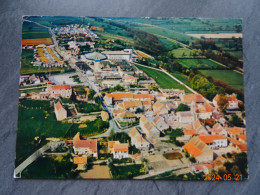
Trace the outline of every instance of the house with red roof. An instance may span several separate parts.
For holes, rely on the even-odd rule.
[[[198,119],[210,119],[212,116],[213,112],[215,108],[207,102],[203,103],[205,104],[198,104],[196,109],[195,107],[195,111]]]
[[[214,149],[222,147],[227,147],[228,145],[228,141],[227,137],[226,137],[222,135],[206,135],[204,136],[199,136],[199,139],[209,146],[212,149]]]
[[[209,128],[210,133],[213,135],[223,135],[227,137],[228,135],[227,131],[226,130],[220,123],[216,123],[212,128]]]
[[[93,139],[83,140],[80,139],[80,132],[78,132],[73,138],[73,146],[74,152],[75,154],[91,156],[96,157],[98,157],[98,150],[97,143],[97,139]]]
[[[50,97],[52,98],[56,98],[60,97],[65,98],[70,98],[72,94],[72,89],[70,85],[53,85],[48,83],[47,85],[47,89],[46,89],[49,94]]]
[[[193,137],[190,141],[183,146],[183,150],[187,152],[188,154],[196,159],[197,163],[205,163],[212,162],[213,160],[213,150],[208,147],[204,142],[197,137]]]
[[[233,127],[231,128],[230,128],[227,130],[228,134],[229,137],[233,139],[237,139],[239,135],[243,134],[243,129],[240,127]]]
[[[114,159],[118,159],[129,158],[129,144],[127,143],[115,143],[113,146],[112,151],[113,157]]]
[[[153,103],[154,99],[154,96],[150,94],[134,94],[131,92],[118,92],[114,93],[107,93],[104,98],[104,100],[107,105],[112,105],[118,103],[122,103],[123,101],[138,100],[142,101],[151,100]]]
[[[54,106],[54,110],[56,117],[57,121],[61,121],[67,118],[67,111],[60,102],[57,102]]]
[[[190,106],[192,102],[199,103],[203,103],[204,101],[204,99],[202,95],[198,94],[186,94],[182,96],[181,97],[181,101],[185,104]]]

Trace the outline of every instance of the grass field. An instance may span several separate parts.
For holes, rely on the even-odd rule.
[[[144,169],[144,166],[141,164],[136,164],[134,165],[118,166],[113,166],[110,170],[114,179],[128,179],[144,174],[143,172],[142,174],[142,169]]]
[[[156,70],[148,68],[142,66],[136,65],[139,69],[145,72],[148,76],[153,78],[161,88],[166,89],[172,89],[170,88],[185,90],[186,92],[190,92],[187,88],[180,84],[170,77],[164,73],[158,70]]]
[[[234,71],[230,70],[201,70],[199,71],[206,75],[211,76],[216,79],[220,80],[237,89],[243,92],[244,88],[243,75]]]
[[[72,172],[73,164],[67,156],[62,156],[58,157],[48,157],[42,158],[44,157],[39,158],[26,168],[22,173],[22,178],[28,178],[32,179],[33,178],[38,179],[42,178],[43,179],[58,179],[73,178],[77,175]]]
[[[41,138],[44,137],[63,137],[67,131],[71,126],[71,124],[59,122],[57,121],[55,116],[53,107],[51,106],[49,101],[31,100],[24,100],[19,103],[18,122],[17,140],[16,151],[16,163],[20,163],[27,157],[33,153],[36,149],[42,145],[42,144],[35,142],[34,138],[38,136]]]
[[[155,34],[161,35],[175,40],[182,42],[182,41],[186,41],[193,42],[194,40],[195,39],[184,34],[179,33],[174,31],[162,28],[155,26],[144,26],[146,25],[137,27],[139,29],[150,33]]]
[[[179,47],[178,44],[177,44],[173,42],[168,40],[169,39],[158,37],[160,38],[158,38],[165,47],[169,50],[171,50],[177,47],[178,48]]]
[[[175,58],[195,58],[193,57],[198,58],[198,57],[201,58],[206,58],[202,56],[197,55],[199,56],[192,56],[192,51],[190,49],[186,48],[177,48],[179,49],[174,49],[171,51]]]
[[[198,68],[209,68],[211,67],[216,68],[223,67],[214,62],[208,59],[178,59],[177,61],[181,64],[187,67]]]
[[[41,26],[37,25],[33,23],[27,22],[26,21],[23,23],[22,38],[23,39],[34,39],[45,38],[49,38],[52,36],[49,33],[48,29]]]
[[[175,73],[169,73],[179,80],[188,86],[191,87],[191,85],[188,79],[188,77],[178,72],[173,72]]]

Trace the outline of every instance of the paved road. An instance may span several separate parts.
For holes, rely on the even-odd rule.
[[[63,143],[61,142],[50,142],[48,143],[39,149],[30,156],[18,166],[15,168],[14,173],[14,177],[16,177],[16,175],[20,173],[29,165],[33,162],[39,157],[46,151],[52,147],[53,146],[57,145],[59,143]]]

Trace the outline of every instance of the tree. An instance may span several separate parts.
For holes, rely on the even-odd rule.
[[[95,94],[96,94],[94,90],[90,89],[89,88],[88,95],[88,99],[93,100]]]
[[[221,95],[223,94],[219,95],[219,98],[217,102],[218,106],[220,110],[220,111],[224,112],[228,105],[228,99],[226,95]]]
[[[237,115],[236,114],[232,114],[231,117],[232,118],[228,121],[231,123],[235,126],[241,127],[242,126],[242,122],[241,118]]]
[[[190,110],[189,106],[188,106],[185,104],[181,103],[176,110],[177,112],[182,111],[189,111]]]

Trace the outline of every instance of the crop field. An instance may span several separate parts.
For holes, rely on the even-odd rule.
[[[55,55],[55,54],[52,49],[53,48],[47,48],[48,53],[52,55],[53,59],[59,63],[59,64],[63,62]]]
[[[208,59],[178,59],[177,61],[181,64],[187,67],[198,68],[209,68],[211,67],[216,68],[223,67],[218,64]]]
[[[180,47],[177,45],[179,44],[177,44],[173,42],[168,40],[169,39],[159,37],[160,38],[158,38],[161,42],[168,50],[172,50],[172,49]]]
[[[230,70],[201,70],[199,71],[206,75],[211,76],[216,79],[219,80],[220,80],[237,89],[243,92],[244,88],[243,75],[234,71]]]
[[[54,44],[53,43],[51,38],[40,38],[38,39],[23,39],[22,42],[22,46],[29,45],[37,45],[41,44],[48,45]]]
[[[158,70],[156,70],[148,68],[142,66],[136,65],[139,69],[145,72],[148,76],[153,78],[161,88],[166,89],[172,89],[170,88],[185,90],[186,92],[190,92],[186,87],[180,84],[170,77],[164,73]]]
[[[35,39],[46,38],[50,38],[51,36],[48,30],[48,29],[33,23],[27,22],[25,21],[23,24],[22,39]]]
[[[136,28],[138,28],[138,29],[157,35],[155,34],[167,37],[175,40],[178,41],[182,42],[183,41],[188,41],[193,42],[194,40],[194,38],[187,36],[187,35],[176,32],[166,29],[155,26],[141,26]]]
[[[200,55],[194,56],[192,54],[192,50],[191,50],[187,48],[177,48],[179,49],[174,49],[171,51],[174,57],[177,58],[205,58],[205,57]]]

